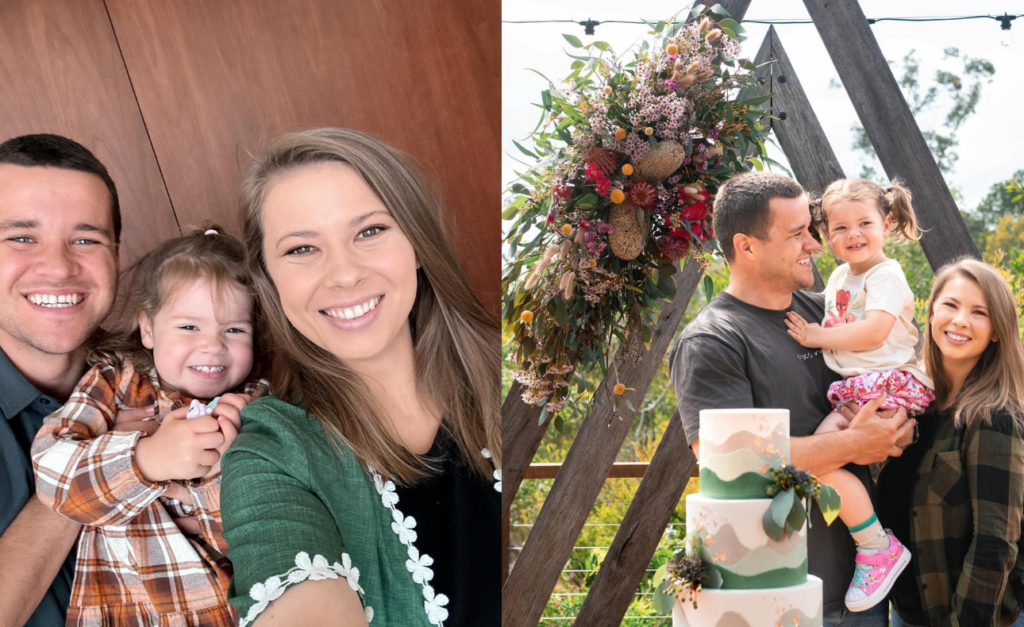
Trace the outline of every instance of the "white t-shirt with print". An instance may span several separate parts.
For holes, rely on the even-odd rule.
[[[858,275],[851,274],[849,263],[841,265],[830,275],[825,292],[825,316],[821,326],[828,328],[864,320],[867,311],[878,310],[887,312],[896,318],[895,324],[885,341],[880,346],[860,351],[843,351],[823,350],[825,360],[830,369],[845,377],[888,370],[904,370],[910,372],[922,383],[930,388],[934,387],[933,382],[924,373],[915,356],[915,349],[919,335],[914,323],[915,299],[901,267],[897,261],[889,259]]]

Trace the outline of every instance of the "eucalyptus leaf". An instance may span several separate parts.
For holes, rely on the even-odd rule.
[[[518,211],[518,207],[514,205],[510,205],[502,212],[501,216],[502,220],[510,220],[516,215]]]
[[[520,143],[513,139],[512,141],[515,146],[522,152],[526,155],[535,158],[540,158],[536,154],[525,148]]]
[[[702,282],[704,292],[707,303],[710,303],[713,297],[714,293],[714,286],[713,281],[709,275],[705,275]]]
[[[666,300],[672,301],[676,294],[676,284],[672,277],[672,273],[667,271],[663,272],[659,269],[657,286],[659,291],[665,296]]]
[[[776,495],[772,500],[769,511],[775,524],[780,528],[784,526],[794,502],[796,498],[794,490],[790,488]]]
[[[772,513],[772,507],[770,506],[766,511],[762,519],[762,525],[766,535],[776,542],[781,541],[784,533],[784,527],[776,523]]]
[[[787,527],[792,529],[794,533],[797,532],[803,527],[807,513],[800,499],[796,498],[788,515],[786,521]]]
[[[568,328],[569,322],[568,313],[564,299],[558,297],[555,301],[555,319],[557,324],[564,328]]]
[[[727,17],[731,14],[720,4],[716,4],[711,7],[710,11],[715,14],[720,16]]]
[[[540,414],[538,421],[538,426],[543,426],[547,420],[550,414],[546,406],[545,407]]]
[[[625,404],[629,410],[634,412],[635,413],[636,411],[634,407],[629,399],[625,399]]]
[[[829,526],[835,520],[838,515],[841,504],[841,497],[832,486],[822,483],[819,496],[817,500],[819,507],[826,522]]]
[[[720,589],[723,585],[723,579],[720,571],[713,569],[709,572],[708,582],[702,587],[709,589]]]
[[[695,4],[691,10],[691,17],[695,17],[701,14],[705,9],[705,5],[701,4]]]
[[[667,564],[664,564],[655,571],[651,582],[655,584],[654,593],[652,601],[656,611],[664,615],[671,614],[675,603],[675,597],[667,592],[667,587],[669,583],[666,577]]]
[[[579,38],[573,35],[569,34],[563,34],[563,36],[567,42],[571,45],[576,48],[582,48],[583,44]]]
[[[596,48],[602,51],[607,51],[610,49],[610,45],[606,42],[602,41],[595,41],[592,45]]]

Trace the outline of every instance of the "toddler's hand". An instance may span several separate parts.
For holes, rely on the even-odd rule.
[[[788,333],[799,343],[803,346],[809,348],[821,348],[822,344],[822,334],[823,330],[820,324],[810,324],[797,313],[790,311],[787,315],[785,322],[788,328]]]
[[[220,397],[211,415],[216,419],[224,436],[224,443],[216,450],[221,457],[236,437],[241,427],[240,411],[253,400],[249,394],[226,394]],[[214,476],[220,472],[220,458],[203,477],[206,478]]]
[[[186,419],[188,408],[180,408],[167,414],[154,435],[140,439],[136,445],[135,456],[137,465],[145,478],[154,482],[161,482],[173,479],[185,480],[205,475],[214,466],[219,465],[220,453],[218,449],[223,445],[225,437],[220,431],[218,420],[212,416],[204,416],[192,419]]]

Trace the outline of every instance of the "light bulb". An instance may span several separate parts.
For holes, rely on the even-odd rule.
[[[1009,28],[1002,30],[1001,41],[1002,46],[1010,46],[1013,42],[1013,36]]]

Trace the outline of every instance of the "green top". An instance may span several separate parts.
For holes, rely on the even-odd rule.
[[[289,587],[302,581],[342,577],[358,592],[372,626],[416,626],[441,625],[447,616],[447,597],[435,594],[423,574],[435,556],[420,555],[415,546],[414,519],[402,515],[393,483],[365,473],[350,450],[337,451],[317,419],[296,405],[270,397],[252,401],[242,412],[242,429],[223,459],[222,510],[224,527],[234,571],[230,602],[240,611],[241,627],[246,627]]]

